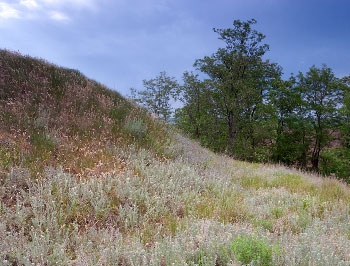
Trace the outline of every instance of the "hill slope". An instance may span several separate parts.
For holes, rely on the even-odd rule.
[[[85,77],[77,71],[57,67],[44,61],[20,55],[6,51],[0,51],[0,136],[1,148],[0,155],[2,159],[0,166],[5,170],[14,165],[30,168],[32,176],[40,174],[47,165],[55,166],[59,165],[71,173],[85,176],[90,173],[97,174],[110,171],[122,167],[120,160],[108,152],[108,148],[115,146],[125,146],[136,142],[137,146],[158,150],[166,139],[166,132],[160,123],[152,120],[143,110],[133,105],[118,94],[108,89],[102,85]]]
[[[249,264],[254,265],[350,265],[350,192],[348,186],[332,179],[324,179],[277,166],[242,163],[213,153],[180,135],[171,132],[160,122],[149,117],[144,111],[124,99],[120,95],[85,77],[76,71],[56,67],[46,62],[6,51],[0,51],[0,112],[1,116],[0,141],[1,200],[0,211],[0,263],[7,265],[235,265]]]

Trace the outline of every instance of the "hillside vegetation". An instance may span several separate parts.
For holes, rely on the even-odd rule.
[[[0,264],[7,265],[350,265],[350,191],[348,185],[333,179],[304,174],[299,171],[278,166],[242,162],[210,152],[149,115],[143,110],[100,84],[85,77],[77,71],[57,67],[44,61],[2,50],[0,54],[0,200]]]
[[[166,132],[161,124],[153,120],[141,109],[122,98],[119,94],[108,89],[102,85],[85,77],[77,71],[57,67],[44,61],[4,51],[0,51],[0,98],[1,126],[0,130],[1,152],[1,167],[3,171],[8,171],[12,165],[28,168],[32,177],[40,175],[46,166],[62,166],[66,172],[76,175],[85,177],[90,174],[100,174],[124,168],[125,162],[115,156],[111,151],[116,146],[120,147],[132,144],[161,153],[163,142],[167,141]]]

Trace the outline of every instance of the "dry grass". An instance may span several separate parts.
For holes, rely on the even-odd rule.
[[[279,166],[244,163],[212,153],[149,117],[142,111],[115,94],[75,72],[55,68],[43,62],[1,51],[1,65],[10,64],[12,70],[0,69],[0,92],[2,126],[0,130],[0,183],[0,264],[5,265],[244,265],[350,265],[350,201],[349,186],[333,179],[313,176]],[[49,94],[35,92],[36,88],[25,76],[30,74],[47,91],[64,83],[68,86]],[[48,104],[53,96],[55,102],[39,109],[31,94],[43,95]],[[25,97],[16,94],[23,84],[27,84]],[[18,66],[29,70],[24,74],[17,71]],[[78,98],[67,100],[67,92]],[[58,73],[69,75],[64,80]],[[71,74],[76,78],[71,83]]]
[[[8,170],[13,166],[18,165],[30,169],[32,177],[40,176],[46,166],[61,166],[67,171],[74,175],[85,177],[89,175],[101,175],[107,172],[124,171],[125,166],[123,161],[107,152],[110,145],[126,146],[134,142],[140,147],[149,148],[160,154],[163,141],[167,139],[163,125],[149,117],[144,110],[134,105],[123,98],[116,92],[110,90],[98,83],[85,77],[77,71],[58,67],[44,61],[5,51],[0,49],[0,119],[1,123],[0,132],[0,169]]]

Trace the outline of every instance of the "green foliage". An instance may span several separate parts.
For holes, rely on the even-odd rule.
[[[297,88],[295,78],[292,76],[289,80],[285,81],[279,80],[275,87],[271,93],[271,101],[275,109],[277,119],[276,130],[276,141],[274,147],[272,158],[274,161],[289,165],[298,165],[299,167],[306,168],[307,164],[307,156],[310,145],[310,139],[307,134],[311,129],[310,121],[305,121],[303,112],[301,95]]]
[[[338,108],[342,101],[341,94],[343,86],[335,76],[331,69],[324,65],[320,68],[317,68],[313,65],[305,75],[299,73],[297,83],[300,89],[304,114],[303,119],[307,119],[311,121],[313,128],[308,134],[313,140],[311,151],[311,156],[310,161],[312,165],[312,170],[318,172],[319,170],[319,166],[320,156],[325,147],[327,147],[334,137],[329,133],[334,129],[338,127],[339,115]]]
[[[205,136],[205,132],[208,132],[208,118],[206,114],[207,111],[210,110],[210,102],[208,88],[209,83],[205,81],[203,82],[198,79],[198,75],[194,75],[193,73],[186,72],[183,74],[183,78],[184,84],[180,87],[181,93],[181,101],[186,105],[182,108],[177,110],[175,119],[180,127],[187,132],[190,133],[192,137],[199,139],[201,136]]]
[[[343,78],[342,81],[344,85],[343,90],[344,95],[343,100],[343,105],[340,111],[341,116],[342,118],[342,122],[340,127],[342,134],[342,147],[349,149],[350,147],[350,76]]]
[[[199,251],[192,255],[186,260],[186,265],[200,266],[209,266],[213,265],[220,266],[228,265],[231,259],[230,256],[231,255],[229,250],[226,246],[224,246],[218,247],[218,250],[214,249],[215,250],[210,250],[202,248],[198,250]]]
[[[334,175],[344,180],[349,183],[350,181],[350,151],[349,149],[341,148],[335,148],[337,149],[332,149],[326,150],[321,154],[320,159],[320,170],[323,174],[328,175]]]
[[[247,264],[254,263],[254,265],[269,266],[273,265],[272,258],[274,253],[276,249],[275,247],[269,245],[266,240],[260,239],[255,238],[257,237],[247,236],[240,236],[233,240],[231,245],[234,255],[237,260],[243,264]]]
[[[216,104],[220,109],[221,114],[226,118],[227,142],[227,151],[232,154],[241,155],[240,151],[246,151],[245,159],[249,159],[261,141],[267,136],[262,136],[264,131],[256,131],[257,125],[266,118],[268,108],[264,107],[270,86],[269,82],[279,75],[279,70],[277,66],[268,62],[264,62],[261,57],[268,49],[268,45],[261,43],[265,36],[252,28],[256,21],[254,20],[243,22],[235,20],[233,29],[225,29],[215,30],[226,43],[226,49],[219,49],[214,58],[206,58],[196,62],[197,66],[211,77],[217,91]],[[234,150],[239,149],[237,153]]]

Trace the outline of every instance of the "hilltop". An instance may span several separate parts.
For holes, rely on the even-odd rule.
[[[329,178],[323,178],[280,166],[240,162],[204,149],[162,122],[149,116],[145,110],[130,102],[117,93],[73,70],[62,68],[42,60],[2,50],[0,54],[0,226],[0,258],[3,265],[254,265],[350,265],[350,191],[348,185]]]

